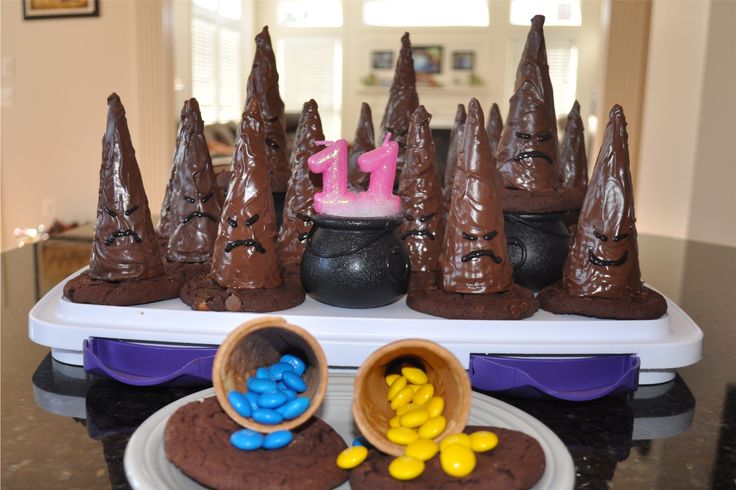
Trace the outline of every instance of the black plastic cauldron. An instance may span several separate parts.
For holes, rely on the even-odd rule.
[[[514,282],[532,290],[537,291],[560,280],[570,245],[571,239],[569,232],[563,221],[566,213],[526,214],[504,213],[505,223],[505,230],[510,258],[513,266]]]
[[[410,267],[409,255],[400,239],[395,235],[394,230],[402,221],[400,217],[362,218],[351,218],[323,215],[312,215],[313,225],[308,238],[301,266],[302,282],[306,292],[320,302],[345,308],[371,308],[391,303],[399,299],[408,289]]]

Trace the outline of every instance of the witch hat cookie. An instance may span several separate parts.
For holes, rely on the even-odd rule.
[[[496,157],[498,145],[503,127],[503,122],[498,105],[494,102],[490,109],[486,126],[486,131],[489,142],[489,147],[494,158]]]
[[[532,18],[532,23],[517,71],[514,92],[510,100],[509,112],[501,133],[497,155],[497,163],[502,185],[501,198],[504,212],[543,213],[565,211],[579,207],[583,194],[562,188],[559,170],[557,130],[554,100],[547,62],[546,47],[543,32],[544,17],[539,15]]]
[[[303,302],[304,294],[298,280],[284,281],[277,253],[277,234],[273,198],[270,187],[266,151],[264,123],[256,99],[250,99],[241,120],[240,137],[234,154],[232,175],[228,193],[223,207],[209,275],[196,277],[185,284],[181,292],[181,299],[195,309],[264,312],[289,308]]]
[[[587,171],[587,159],[584,136],[584,130],[580,113],[580,107],[577,99],[568,115],[563,138],[560,148],[560,171],[562,179],[562,185],[567,188],[578,189],[584,191],[586,190],[588,178]]]
[[[391,139],[399,144],[399,156],[397,162],[397,171],[401,170],[403,163],[403,155],[406,148],[406,142],[411,116],[419,105],[416,87],[416,77],[410,40],[409,33],[405,33],[400,40],[402,44],[395,69],[394,78],[390,90],[389,97],[380,126],[382,132],[380,140],[384,140],[387,133],[391,133]]]
[[[267,25],[255,38],[256,44],[256,49],[251,71],[247,83],[247,96],[246,109],[252,99],[256,99],[263,119],[266,144],[266,151],[271,182],[272,192],[285,192],[289,175],[285,130],[284,125],[284,105],[279,92],[279,75],[277,71],[275,57]]]
[[[145,303],[175,297],[181,284],[181,278],[167,275],[161,255],[158,238],[154,230],[147,199],[127,124],[125,110],[118,95],[114,93],[108,97],[108,113],[106,131],[104,137],[96,224],[89,269],[66,284],[64,293],[71,301],[83,303],[126,305]]]
[[[173,262],[200,263],[210,260],[217,234],[221,211],[220,194],[216,186],[216,179],[203,131],[204,125],[197,100],[193,98],[186,101],[181,113],[181,122],[174,159],[168,215],[174,226],[169,239],[166,254],[166,259]]]
[[[358,164],[358,159],[363,153],[375,149],[375,138],[371,108],[366,102],[361,103],[361,110],[358,124],[348,157],[349,173],[349,181],[354,189],[365,190],[368,188],[370,174],[360,171]]]
[[[469,102],[463,137],[463,157],[458,164],[444,239],[439,260],[439,289],[411,290],[406,302],[411,308],[439,316],[454,318],[499,319],[517,319],[529,316],[537,309],[537,303],[531,291],[514,284],[505,236],[503,215],[498,200],[497,178],[484,125],[482,110],[476,98]]]
[[[398,194],[401,199],[405,219],[399,227],[398,233],[409,252],[412,272],[432,272],[436,270],[443,236],[444,214],[442,203],[441,183],[434,162],[434,145],[429,125],[431,116],[421,104],[412,116],[407,141],[404,168],[399,178]]]
[[[285,199],[282,222],[278,238],[278,246],[280,261],[283,266],[297,265],[301,264],[307,238],[313,224],[311,217],[313,212],[314,194],[318,191],[310,178],[310,173],[307,163],[308,158],[322,149],[316,142],[325,140],[317,104],[313,99],[304,104],[297,128],[290,160],[291,173]]]
[[[629,167],[628,138],[623,109],[617,105],[611,109],[601,148],[588,187],[576,230],[574,241],[570,249],[561,282],[544,289],[539,296],[542,307],[555,313],[570,313],[597,317],[621,319],[650,319],[660,317],[666,310],[666,302],[662,296],[643,285],[640,276],[632,184]]]
[[[464,104],[459,104],[458,103],[453,126],[450,131],[448,150],[444,173],[443,186],[443,205],[445,210],[449,209],[454,179],[458,161],[462,148],[463,131],[467,115]]]

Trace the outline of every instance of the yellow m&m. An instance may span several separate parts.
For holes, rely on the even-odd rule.
[[[497,446],[499,441],[498,437],[495,433],[488,431],[477,431],[471,434],[470,433],[471,449],[475,452],[484,452],[492,450]]]
[[[412,403],[421,406],[428,402],[433,396],[435,391],[435,386],[429,383],[420,386],[416,391],[412,400]]]
[[[390,405],[393,410],[396,410],[404,406],[409,404],[414,394],[411,387],[407,386],[396,394],[390,401]]]
[[[419,427],[418,432],[420,437],[428,439],[433,439],[440,435],[444,430],[446,426],[446,420],[444,416],[439,415],[439,416],[429,418],[426,422]]]
[[[406,446],[404,453],[404,455],[412,457],[423,461],[427,461],[436,455],[439,449],[439,445],[432,440],[420,438]]]
[[[398,374],[394,373],[395,374],[390,374],[385,377],[386,384],[390,387],[393,382],[401,376],[402,375]]]
[[[427,409],[431,417],[435,417],[441,415],[444,410],[444,400],[442,397],[434,396],[421,406]]]
[[[388,469],[391,476],[396,479],[401,480],[410,480],[419,476],[424,470],[425,466],[424,462],[418,459],[407,456],[400,456],[393,460],[390,464]]]
[[[400,416],[400,425],[406,427],[411,428],[415,428],[420,426],[429,420],[429,415],[426,409],[420,408],[415,408],[408,411]]]
[[[443,469],[448,475],[460,478],[466,476],[472,472],[476,465],[476,457],[472,450],[465,446],[460,444],[452,444],[441,449],[440,462]]]
[[[386,433],[386,437],[392,442],[396,444],[403,445],[407,445],[412,442],[418,439],[419,437],[416,431],[406,427],[393,427],[388,429]]]
[[[336,463],[339,468],[346,469],[351,469],[362,463],[366,458],[368,454],[368,449],[364,446],[353,446],[344,450],[338,455]]]
[[[391,401],[396,395],[406,387],[408,382],[406,378],[402,376],[397,377],[389,387],[387,394],[387,400]]]
[[[454,444],[458,444],[463,446],[471,450],[472,445],[471,440],[469,435],[464,433],[455,433],[447,436],[441,441],[440,450],[443,451],[447,447]]]
[[[411,384],[422,385],[427,383],[428,379],[427,374],[422,370],[418,368],[414,367],[404,367],[401,369],[401,373]]]

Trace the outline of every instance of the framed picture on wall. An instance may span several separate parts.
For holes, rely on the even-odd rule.
[[[453,70],[474,70],[474,61],[475,53],[472,51],[454,51],[453,54]]]
[[[412,49],[415,71],[418,73],[427,73],[432,74],[441,73],[442,69],[443,50],[443,46],[414,46]]]
[[[99,11],[98,0],[21,0],[23,5],[23,13],[25,21],[26,20],[71,17],[94,16],[99,16]]]
[[[372,69],[377,70],[389,70],[393,68],[394,59],[394,55],[393,51],[372,51],[371,55]]]

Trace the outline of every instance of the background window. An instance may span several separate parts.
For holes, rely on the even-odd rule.
[[[442,0],[363,0],[363,22],[368,25],[379,26],[489,26],[489,14],[487,0],[456,0],[452,1]]]
[[[286,27],[341,27],[343,23],[342,4],[341,0],[282,0],[278,2],[277,13],[278,25]]]
[[[540,14],[545,16],[545,26],[581,26],[581,15],[580,0],[511,0],[510,17],[510,21],[512,25],[528,25],[531,18],[536,15]]]

